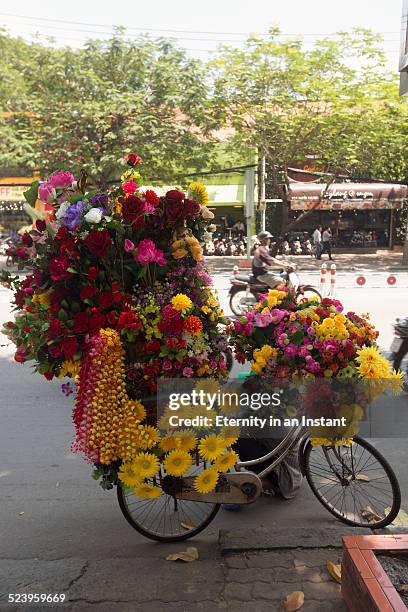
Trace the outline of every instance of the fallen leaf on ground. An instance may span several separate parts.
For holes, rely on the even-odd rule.
[[[166,560],[173,561],[180,561],[189,562],[197,560],[199,556],[197,548],[193,547],[188,547],[186,550],[171,554],[166,557]]]
[[[359,481],[370,482],[370,478],[367,476],[363,474],[357,474],[355,479]]]
[[[329,574],[337,583],[341,583],[341,565],[339,564],[334,564],[331,560],[327,560],[326,564],[327,570]]]
[[[289,612],[294,612],[300,609],[304,604],[305,599],[303,591],[295,591],[287,595],[283,603],[285,609]]]
[[[193,523],[193,522],[187,519],[180,523],[181,527],[187,530],[193,529],[197,527],[197,525]]]
[[[404,593],[408,592],[408,584],[404,584],[399,587],[398,588],[399,591]]]

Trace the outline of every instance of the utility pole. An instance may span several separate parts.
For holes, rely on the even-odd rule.
[[[254,168],[250,168],[245,171],[246,187],[246,201],[245,212],[247,235],[247,259],[249,260],[251,256],[251,232],[253,220],[254,212],[254,201],[255,179],[255,172]]]
[[[265,231],[266,227],[266,195],[265,197],[266,190],[265,186],[266,178],[266,160],[264,155],[261,159],[260,168],[260,197],[259,201],[260,219],[260,225],[261,231]]]

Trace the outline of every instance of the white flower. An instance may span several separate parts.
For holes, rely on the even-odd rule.
[[[96,224],[100,222],[102,218],[102,211],[98,208],[92,208],[85,214],[84,218],[87,222],[92,224]]]
[[[70,205],[70,203],[68,202],[63,202],[58,209],[55,215],[57,219],[60,219],[64,217],[66,212]]]

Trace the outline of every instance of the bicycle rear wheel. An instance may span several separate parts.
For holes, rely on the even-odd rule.
[[[391,467],[379,451],[363,439],[356,436],[350,446],[321,446],[313,447],[309,440],[304,447],[303,463],[305,475],[314,494],[323,506],[339,520],[349,525],[374,529],[385,527],[395,519],[400,509],[401,495],[398,481]]]
[[[140,497],[131,490],[118,485],[117,494],[119,505],[123,514],[130,525],[145,537],[159,542],[172,542],[185,540],[198,534],[209,525],[216,515],[221,504],[200,502],[178,499],[165,492],[166,487],[163,473],[159,473],[154,479],[149,480],[150,484],[154,484],[162,490],[162,495],[155,499],[148,499]],[[188,476],[195,476],[205,467],[201,460],[198,465],[196,465],[189,471]]]

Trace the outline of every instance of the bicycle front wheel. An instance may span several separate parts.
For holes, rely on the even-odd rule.
[[[145,537],[159,542],[172,542],[185,540],[196,535],[206,528],[212,521],[220,508],[220,504],[177,499],[163,490],[163,481],[159,474],[151,483],[160,488],[162,492],[160,497],[152,499],[141,498],[133,491],[119,485],[117,487],[117,493],[119,505],[123,514],[130,525]],[[190,471],[189,476],[196,475],[203,467],[201,463]]]
[[[304,448],[303,465],[306,478],[313,492],[322,505],[335,517],[348,525],[378,529],[390,524],[397,517],[401,504],[401,492],[395,473],[380,452],[365,440],[356,436],[350,446],[313,446],[309,440]]]

